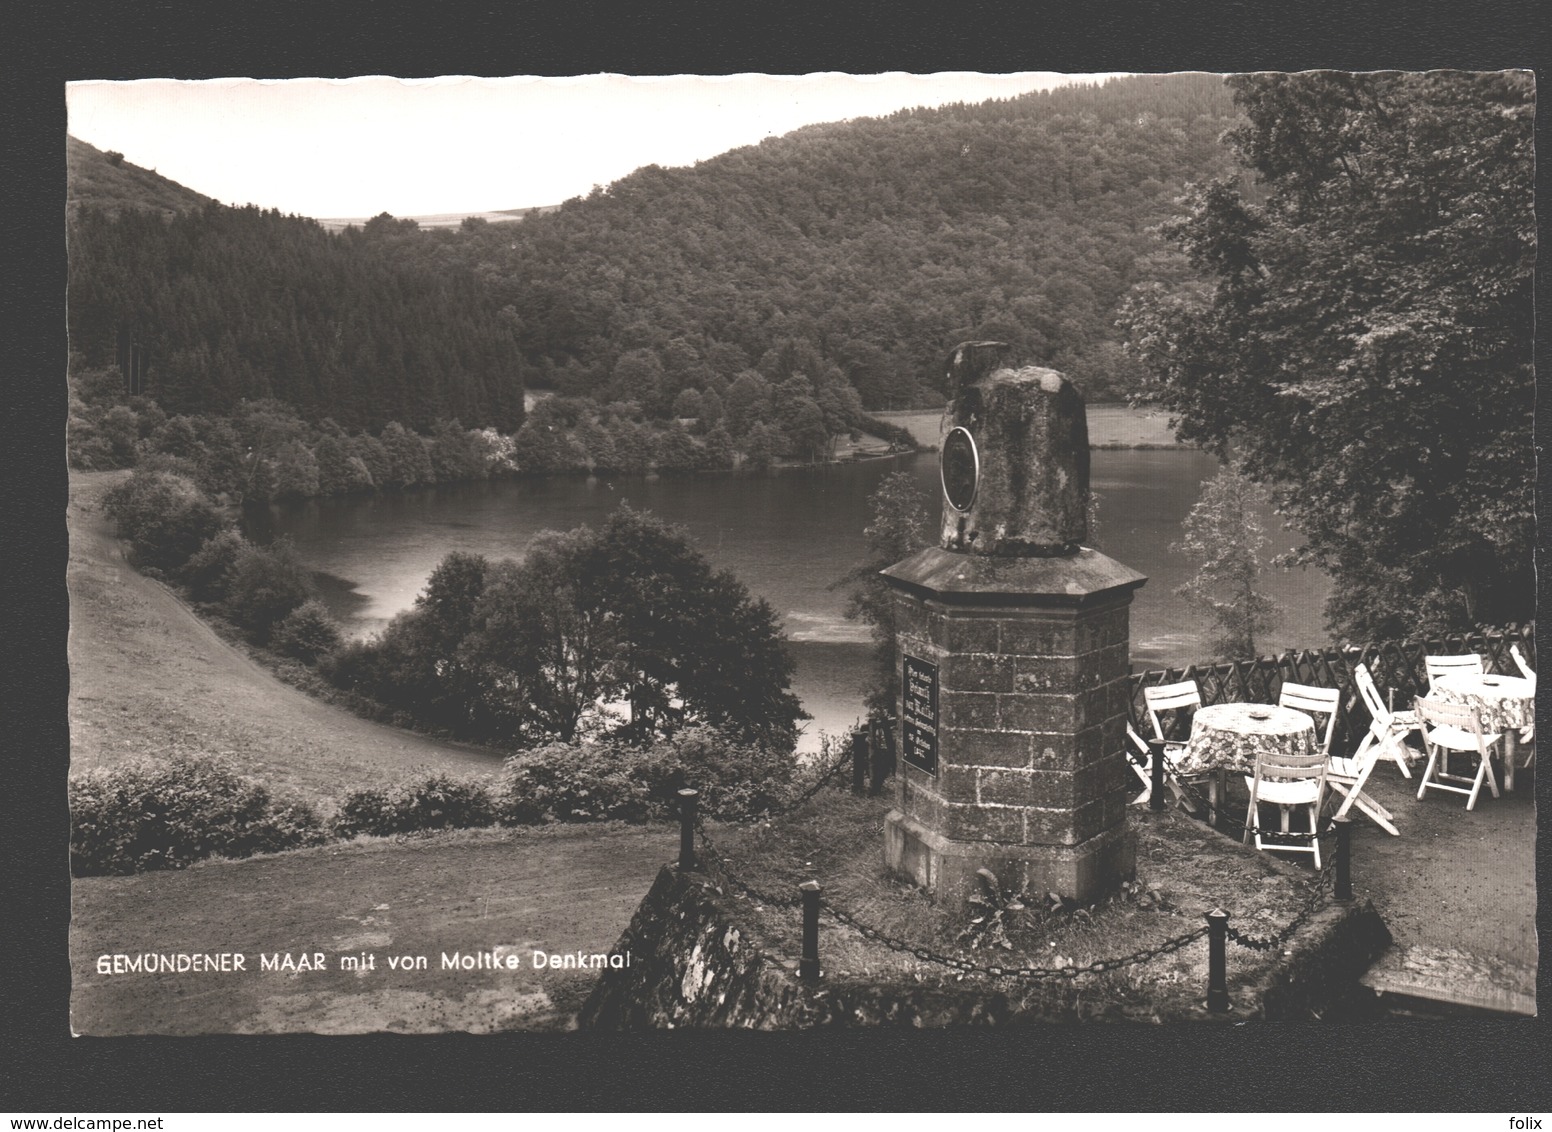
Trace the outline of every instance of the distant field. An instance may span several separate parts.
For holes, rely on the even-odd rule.
[[[1179,443],[1169,428],[1167,415],[1161,412],[1139,409],[1124,405],[1091,405],[1086,408],[1090,442],[1092,447],[1178,447]],[[894,412],[879,412],[872,415],[910,430],[918,443],[936,448],[940,441],[944,419],[943,410],[917,410]]]
[[[437,214],[429,214],[395,218],[415,220],[421,228],[449,228],[459,226],[465,218],[474,217],[493,223],[520,221],[530,214],[550,212],[558,209],[558,205],[524,208],[479,212],[460,212]],[[364,217],[347,218],[318,218],[317,223],[328,230],[337,231],[351,225],[362,226],[370,218]]]

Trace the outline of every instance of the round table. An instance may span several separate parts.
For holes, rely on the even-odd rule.
[[[1535,684],[1524,677],[1460,672],[1438,676],[1434,682],[1434,691],[1440,699],[1470,707],[1479,714],[1484,731],[1495,731],[1504,733],[1505,790],[1513,790],[1513,773],[1520,731],[1534,725]]]
[[[1191,736],[1177,763],[1178,770],[1185,774],[1219,771],[1254,775],[1258,753],[1308,755],[1316,752],[1313,717],[1295,709],[1255,703],[1232,703],[1207,706],[1197,710],[1194,716]]]

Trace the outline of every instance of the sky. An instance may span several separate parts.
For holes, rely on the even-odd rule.
[[[229,205],[253,204],[321,219],[473,212],[552,205],[611,183],[644,165],[684,166],[807,124],[889,114],[902,108],[1005,98],[1074,81],[1102,81],[1106,76],[1036,72],[990,75],[959,72],[928,75],[682,76],[644,78],[623,76],[402,79],[393,78],[82,81],[67,84],[68,131],[73,136]]]

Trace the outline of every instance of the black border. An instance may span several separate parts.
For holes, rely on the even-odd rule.
[[[653,1109],[801,1110],[1428,1111],[1546,1112],[1549,1100],[1547,1023],[1539,1021],[1183,1029],[1046,1028],[988,1033],[659,1034],[639,1037],[70,1039],[67,1032],[65,813],[65,469],[62,457],[64,84],[69,78],[501,74],[1003,70],[1113,71],[1532,67],[1548,59],[1544,10],[1530,2],[1267,4],[1262,0],[1196,5],[1144,0],[1122,7],[973,2],[914,10],[887,3],[676,4],[536,3],[195,3],[152,0],[137,4],[22,0],[8,9],[0,66],[4,328],[6,512],[0,747],[6,778],[3,936],[0,940],[0,1109],[42,1112]],[[1545,876],[1546,842],[1538,850],[1538,880]],[[1552,927],[1543,904],[1537,926]]]

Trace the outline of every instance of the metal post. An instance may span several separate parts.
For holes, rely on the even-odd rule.
[[[1165,743],[1161,740],[1149,740],[1151,784],[1150,789],[1149,808],[1153,811],[1161,811],[1165,809],[1164,790],[1164,757]]]
[[[1335,898],[1339,901],[1348,901],[1352,899],[1351,874],[1351,819],[1349,815],[1341,815],[1334,820],[1337,836],[1334,870],[1335,876]]]
[[[681,830],[680,849],[678,867],[680,871],[689,871],[695,869],[696,863],[694,844],[694,831],[699,790],[691,788],[684,788],[677,791],[680,802]]]
[[[1207,997],[1207,1009],[1211,1012],[1226,1012],[1229,1008],[1229,1003],[1226,984],[1226,949],[1228,914],[1221,909],[1216,909],[1207,914],[1209,949],[1209,973]]]
[[[851,790],[854,795],[864,794],[868,747],[868,731],[859,728],[852,736],[852,777]]]
[[[798,885],[801,894],[803,919],[802,938],[802,950],[799,969],[800,978],[806,981],[817,981],[820,977],[820,968],[818,946],[818,920],[820,903],[821,887],[817,881],[811,880]]]

